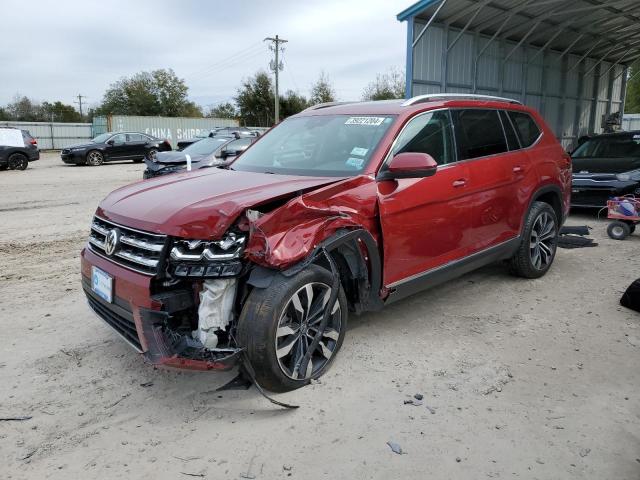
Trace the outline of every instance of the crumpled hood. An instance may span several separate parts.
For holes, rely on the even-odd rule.
[[[103,200],[98,208],[97,214],[108,220],[142,230],[185,238],[202,239],[220,238],[245,209],[342,180],[334,177],[310,177],[268,174],[209,168],[193,172],[178,173],[138,182],[115,190]]]
[[[167,164],[175,164],[186,163],[186,154],[181,151],[171,151],[167,152],[158,152],[155,157],[152,161],[156,163]],[[208,157],[207,155],[191,155],[191,161],[196,162],[200,161]]]

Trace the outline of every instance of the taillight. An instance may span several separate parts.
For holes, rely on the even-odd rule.
[[[33,137],[30,141],[30,144],[35,145],[37,145],[37,140],[34,138]]]

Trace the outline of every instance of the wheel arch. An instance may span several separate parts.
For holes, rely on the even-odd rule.
[[[530,200],[527,208],[523,215],[521,225],[521,231],[524,227],[526,217],[534,202],[538,201],[549,204],[553,209],[559,222],[560,226],[564,223],[564,217],[563,212],[564,212],[561,189],[556,185],[546,185],[535,191]]]
[[[253,269],[247,281],[253,288],[268,288],[274,276],[279,273],[285,276],[292,276],[311,264],[316,264],[339,276],[340,283],[346,295],[350,310],[356,313],[372,310],[380,310],[384,304],[379,295],[382,282],[382,265],[377,245],[372,235],[364,229],[342,229],[322,242],[303,260],[284,270],[276,270],[257,265]]]

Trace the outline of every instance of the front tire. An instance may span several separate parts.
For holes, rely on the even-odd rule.
[[[25,170],[28,165],[28,160],[26,156],[20,153],[14,153],[8,157],[8,168],[12,170]]]
[[[556,213],[549,204],[536,201],[532,205],[527,215],[519,248],[515,255],[511,259],[510,270],[513,275],[531,279],[543,277],[552,265],[556,253],[559,228]]]
[[[103,164],[104,162],[104,156],[101,152],[96,150],[92,150],[87,153],[86,161],[86,165],[93,166],[99,166]]]
[[[273,392],[287,392],[301,387],[324,374],[329,368],[340,348],[345,335],[348,313],[348,307],[345,294],[341,286],[334,306],[328,305],[333,279],[332,273],[316,265],[310,265],[290,278],[277,273],[268,289],[253,289],[242,310],[238,323],[238,344],[244,348],[255,371],[256,379],[261,386]],[[310,355],[306,368],[302,367],[301,363],[315,335],[321,335],[320,341]],[[329,323],[321,333],[317,330],[326,309],[330,309]]]

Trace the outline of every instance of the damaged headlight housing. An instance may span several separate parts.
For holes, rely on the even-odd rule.
[[[246,236],[232,232],[227,232],[222,239],[214,241],[200,240],[176,240],[170,252],[168,269],[171,275],[178,278],[209,278],[232,277],[241,273],[242,267],[240,260],[246,241]]]

